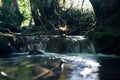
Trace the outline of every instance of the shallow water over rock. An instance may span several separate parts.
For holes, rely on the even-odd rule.
[[[43,35],[39,36],[26,36],[26,42],[25,40],[26,46],[25,48],[28,50],[45,50],[43,51],[48,52],[63,53],[95,53],[95,50],[93,45],[89,40],[88,38],[85,38],[85,36],[69,36],[63,37],[56,35],[48,36]]]
[[[120,57],[114,56],[115,55],[110,56],[106,55],[98,54],[81,53],[70,53],[66,54],[48,53],[44,52],[44,54],[36,55],[28,55],[28,53],[22,53],[15,55],[10,56],[12,57],[4,58],[0,58],[0,80],[119,80],[120,78],[120,68],[119,70],[120,62]]]

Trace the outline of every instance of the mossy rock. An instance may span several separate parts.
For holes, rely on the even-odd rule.
[[[96,50],[98,53],[111,54],[120,55],[120,45],[119,40],[120,42],[120,37],[101,37],[99,38],[98,37],[94,38],[94,39]]]
[[[109,29],[102,29],[98,28],[101,30],[95,30],[91,32],[89,32],[87,36],[89,37],[89,40],[90,38],[93,42],[95,46],[97,54],[98,53],[111,54],[120,55],[120,42],[119,44],[120,38],[120,34],[119,29],[113,30],[112,32],[112,29],[107,28]]]

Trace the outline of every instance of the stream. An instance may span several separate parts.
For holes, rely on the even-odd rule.
[[[84,38],[80,36],[70,36],[63,39],[58,39],[58,37],[44,39],[45,42],[42,42],[43,40],[36,42],[39,44],[31,47],[30,48],[31,44],[32,43],[29,43],[30,45],[26,46],[29,47],[31,51],[32,49],[32,47],[34,48],[34,47],[39,51],[43,53],[41,54],[29,54],[29,51],[24,52],[20,53],[13,53],[12,55],[2,58],[0,58],[0,80],[120,80],[120,67],[119,69],[120,63],[120,57],[113,55],[104,55],[101,53],[95,53],[95,50],[92,44],[87,41],[86,38]],[[35,40],[31,41],[33,44]],[[51,49],[47,49],[50,48],[51,46]],[[63,42],[64,44],[64,45],[62,44]],[[62,46],[59,45],[61,44]]]
[[[112,55],[111,56],[100,54],[93,54],[85,53],[79,54],[81,53],[69,54],[62,54],[50,53],[46,53],[38,55],[28,55],[27,53],[21,54],[22,53],[18,54],[17,52],[17,55],[5,58],[0,58],[0,80],[120,80],[120,68],[119,70],[120,62],[120,57],[119,57]]]

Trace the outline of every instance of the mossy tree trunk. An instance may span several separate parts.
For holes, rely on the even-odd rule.
[[[38,0],[34,0],[34,1],[33,0],[30,0],[30,3],[31,3],[31,10],[32,10],[32,12],[34,15],[33,16],[38,16],[41,17],[42,20],[43,20],[43,24],[46,18],[51,14],[54,14],[54,9],[57,8],[58,5],[60,5],[58,3],[59,0],[51,0],[50,2],[49,0],[40,0],[39,2]],[[51,12],[49,12],[50,10]],[[38,23],[35,23],[38,24]],[[48,9],[49,9],[49,10]],[[47,12],[48,11],[48,12]]]
[[[120,38],[120,27],[119,29],[120,21],[119,23],[120,15],[120,0],[90,0],[91,3],[95,12],[97,19],[97,23],[95,28],[90,35],[93,35],[89,37],[92,37],[93,40],[94,38],[95,44],[97,47],[98,52],[100,52],[110,54],[116,54],[120,55],[119,52],[120,54],[120,42],[119,44]]]
[[[30,4],[31,8],[32,16],[35,23],[35,26],[39,26],[41,23],[39,12],[38,8],[36,4],[36,0],[30,0]]]
[[[89,0],[91,3],[95,12],[96,16],[98,19],[102,18],[103,19],[111,17],[112,15],[118,13],[119,11],[120,5],[119,7],[120,1],[118,0]]]
[[[57,11],[59,5],[59,3],[58,5],[59,0],[30,0],[31,10],[33,19],[35,23],[35,26],[39,26],[43,27],[43,25],[45,29],[46,27],[46,26],[49,26],[49,27],[47,27],[48,28],[50,28],[49,21],[55,20],[53,19],[57,17],[54,16],[56,16],[54,12],[56,8]],[[51,29],[47,29],[49,30]]]
[[[93,7],[95,14],[98,20],[99,19],[102,17],[102,0],[89,0],[91,3]]]

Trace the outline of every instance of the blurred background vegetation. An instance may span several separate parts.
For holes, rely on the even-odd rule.
[[[67,25],[69,29],[68,35],[69,34],[76,34],[76,35],[80,34],[80,31],[84,30],[88,30],[95,25],[95,16],[92,8],[90,3],[87,5],[90,5],[90,8],[84,8],[83,3],[84,5],[84,0],[83,1],[77,0],[75,3],[74,1],[74,0],[38,0],[5,0],[1,0],[0,5],[1,3],[0,12],[0,29],[6,29],[7,28],[14,32],[17,32],[16,28],[17,29],[19,30],[22,27],[31,29],[32,27],[32,32],[43,33],[52,33],[54,30],[56,28],[63,25]],[[78,1],[80,3],[76,3]],[[0,30],[2,31],[4,30]]]

